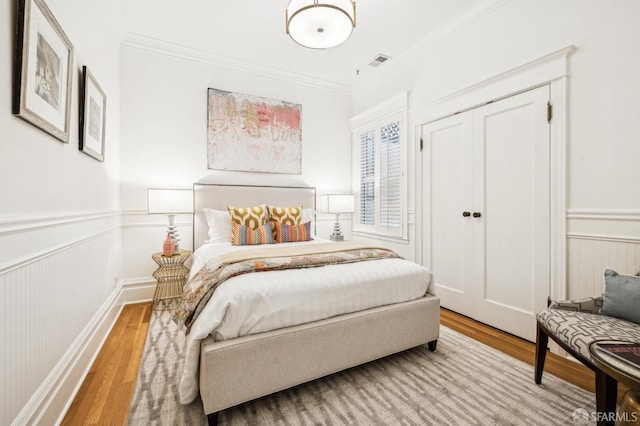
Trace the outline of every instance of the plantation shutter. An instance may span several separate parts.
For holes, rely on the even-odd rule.
[[[360,134],[360,190],[359,223],[363,225],[375,225],[376,218],[375,209],[375,134],[374,129]]]
[[[400,137],[400,121],[396,121],[383,125],[380,129],[380,203],[379,207],[380,213],[380,219],[379,226],[395,230],[401,227],[401,183],[402,177],[401,160]]]

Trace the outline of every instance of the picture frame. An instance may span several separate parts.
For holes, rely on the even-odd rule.
[[[302,174],[302,105],[295,103],[217,89],[209,88],[207,98],[207,169],[219,170],[289,174]]]
[[[80,104],[80,128],[79,149],[83,152],[99,161],[104,161],[105,138],[106,122],[106,105],[107,99],[106,95],[87,66],[83,66],[82,71],[82,76]]]
[[[14,66],[13,105],[13,114],[50,134],[65,143],[69,143],[73,61],[74,49],[69,39],[46,4],[43,0],[18,0],[16,43]]]

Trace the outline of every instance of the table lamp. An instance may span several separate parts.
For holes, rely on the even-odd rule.
[[[335,214],[335,220],[333,232],[330,236],[331,241],[343,241],[344,237],[341,232],[339,217],[340,213],[351,213],[355,212],[355,197],[351,194],[325,194],[320,196],[319,205],[319,211],[322,212]]]
[[[168,232],[174,243],[174,253],[179,253],[179,235],[177,227],[175,225],[175,214],[189,214],[193,213],[193,191],[189,189],[154,189],[148,188],[148,214],[167,214],[169,222]]]

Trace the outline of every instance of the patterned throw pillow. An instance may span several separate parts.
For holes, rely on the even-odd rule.
[[[302,206],[280,207],[268,205],[267,207],[269,216],[268,220],[271,222],[276,222],[281,224],[294,225],[298,225],[302,223]],[[272,228],[274,235],[274,239],[278,242],[278,230],[272,224]]]
[[[274,232],[274,238],[277,243],[310,241],[313,240],[311,233],[311,221],[303,224],[295,225],[282,224],[278,222],[270,222],[272,228]]]
[[[234,223],[248,227],[252,229],[256,229],[260,226],[266,224],[266,213],[267,211],[265,203],[260,205],[246,208],[240,207],[227,206],[229,214],[231,218],[231,223]]]
[[[278,222],[282,224],[297,225],[301,223],[302,213],[302,206],[283,207],[279,207],[268,205],[269,222],[270,221]]]
[[[235,246],[269,244],[273,244],[274,242],[270,225],[267,223],[254,230],[246,226],[235,223],[232,223],[231,238],[231,243]]]

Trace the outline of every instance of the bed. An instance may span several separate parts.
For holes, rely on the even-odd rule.
[[[235,275],[219,286],[198,317],[189,327],[185,364],[180,387],[180,402],[189,403],[199,392],[209,424],[217,425],[219,412],[227,408],[370,361],[423,344],[435,351],[439,332],[439,299],[433,295],[433,281],[430,273],[423,267],[392,256],[374,260],[324,266]],[[246,207],[264,203],[275,206],[302,206],[313,210],[316,198],[315,187],[282,187],[206,184],[194,184],[194,255],[190,282],[197,280],[204,264],[217,262],[231,243],[213,242],[204,208],[225,211],[228,204]],[[334,245],[343,244],[343,250],[358,249],[367,253],[368,248],[349,243],[332,243],[315,236],[312,242],[269,244],[255,251],[327,251],[326,256],[333,256]],[[297,285],[291,287],[298,293],[285,296],[287,303],[266,301],[263,293],[250,300],[237,289],[253,286],[278,294],[287,279]],[[236,248],[240,254],[224,254],[224,256],[253,258],[253,248]],[[263,306],[276,312],[262,313]],[[400,280],[409,284],[397,286]],[[320,292],[313,284],[322,285]],[[352,292],[358,293],[350,300]],[[312,235],[315,226],[312,220]]]

